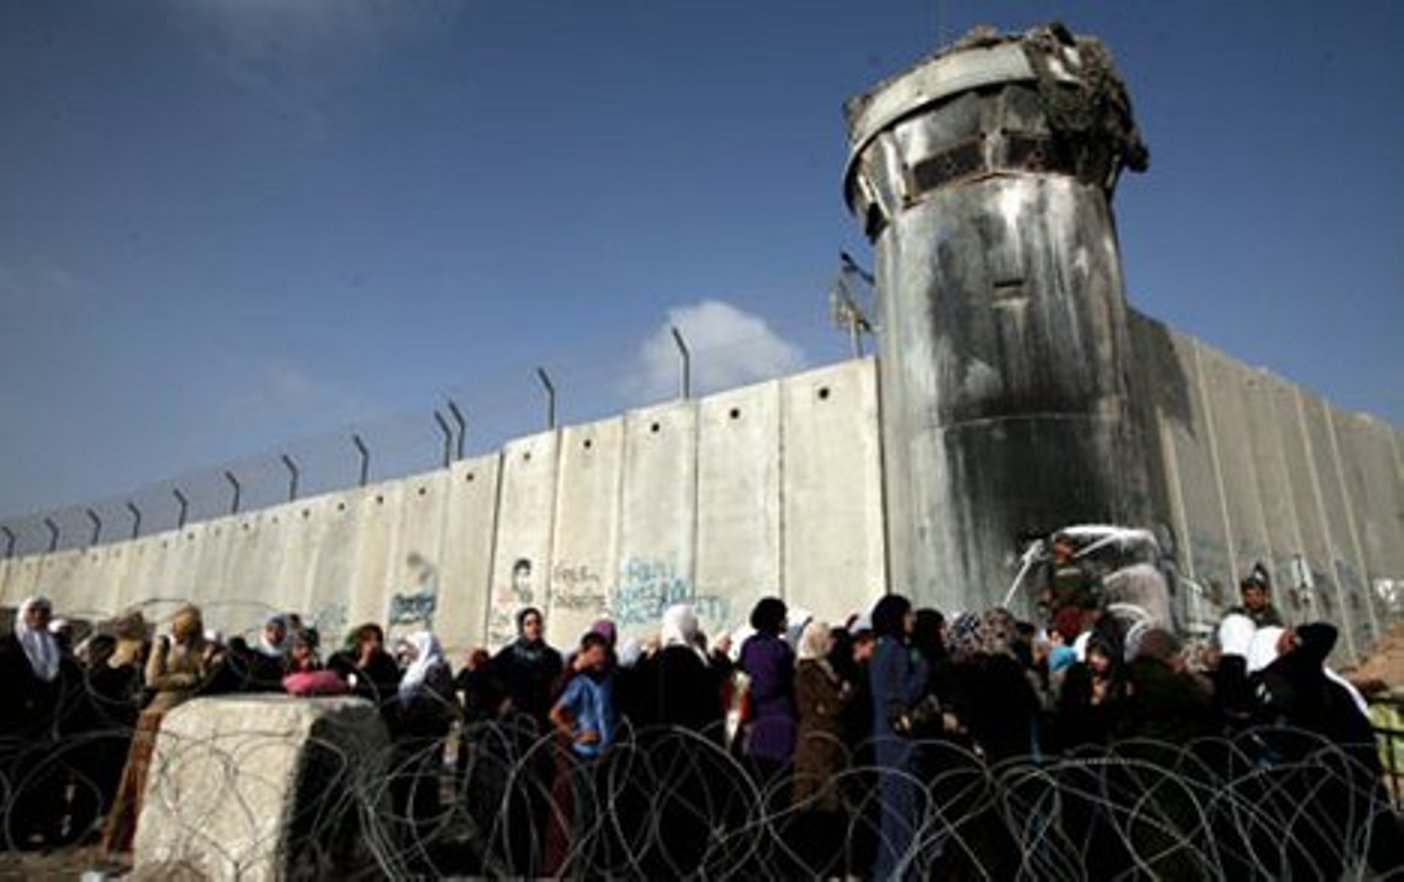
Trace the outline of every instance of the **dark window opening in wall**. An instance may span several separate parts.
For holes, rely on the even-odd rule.
[[[307,508],[304,508],[301,513],[302,517],[305,519],[310,518],[311,510]]]
[[[339,511],[345,511],[346,507],[345,502],[340,502],[337,507]]]
[[[380,505],[384,503],[384,495],[378,495],[374,498],[377,505]]]
[[[741,415],[741,412],[739,408],[732,408],[729,413],[730,418],[733,420],[739,419]]]
[[[592,449],[592,439],[585,439],[583,442],[583,447],[586,449]]]
[[[661,431],[661,426],[659,422],[653,422],[650,427],[650,431],[653,433],[657,433]]]
[[[522,457],[523,461],[530,461],[531,457],[531,452],[529,451],[524,452]]]
[[[1017,300],[1026,298],[1024,279],[1003,279],[994,282],[992,286],[992,297],[997,301]]]
[[[825,386],[818,389],[817,395],[820,400],[826,400],[831,396],[831,391],[829,387]]]
[[[472,472],[468,472],[465,478],[466,482],[473,482],[475,479],[475,474]]]
[[[422,497],[427,494],[427,487],[422,486],[418,488],[418,495]]]

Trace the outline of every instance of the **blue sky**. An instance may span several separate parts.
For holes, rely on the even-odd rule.
[[[661,333],[671,319],[695,336],[701,382],[712,387],[841,358],[845,341],[825,323],[825,296],[841,250],[870,254],[841,201],[842,101],[981,21],[1017,30],[1056,17],[1107,40],[1127,80],[1153,158],[1149,174],[1124,178],[1116,202],[1129,298],[1138,308],[1350,406],[1404,422],[1404,174],[1404,118],[1398,113],[1404,4],[927,2],[524,2],[520,0],[11,0],[0,7],[0,515],[125,493],[159,480],[240,458],[250,481],[276,481],[271,452],[294,450],[331,485],[351,472],[349,425],[377,438],[379,471],[415,455],[431,466],[435,441],[431,412],[449,393],[469,408],[473,449],[540,424],[534,365],[553,370],[565,420],[591,419],[667,393],[671,367]]]

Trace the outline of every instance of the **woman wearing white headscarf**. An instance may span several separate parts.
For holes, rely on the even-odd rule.
[[[700,626],[698,618],[690,605],[679,603],[666,608],[662,617],[660,633],[660,642],[663,649],[670,647],[679,646],[690,649],[705,662],[708,658],[699,644],[698,637]]]
[[[407,820],[410,835],[419,842],[426,842],[434,822],[442,813],[438,777],[442,762],[445,742],[458,709],[450,667],[444,658],[439,640],[430,631],[418,630],[397,641],[395,654],[404,666],[396,700],[387,716],[394,744],[394,767],[392,771],[391,793],[396,816]]]
[[[829,812],[836,812],[841,807],[834,779],[848,764],[848,753],[843,740],[842,715],[853,694],[852,685],[840,679],[828,659],[833,642],[829,626],[824,622],[811,619],[805,626],[799,638],[794,685],[798,725],[794,764],[793,802],[797,806]]]
[[[52,683],[58,675],[62,656],[58,640],[50,629],[52,610],[51,602],[43,596],[34,596],[23,601],[16,615],[14,626],[14,636],[29,666],[31,675],[44,683]]]
[[[655,725],[677,726],[694,731],[708,731],[720,735],[723,716],[722,687],[729,673],[729,665],[718,654],[708,655],[701,646],[698,618],[690,605],[677,603],[667,608],[662,616],[660,634],[661,649],[641,661],[637,667],[636,724],[640,727]]]
[[[38,596],[27,598],[20,606],[11,632],[0,637],[0,777],[17,784],[23,781],[22,789],[8,794],[8,806],[0,806],[0,817],[8,817],[9,835],[18,844],[27,844],[35,838],[51,843],[59,837],[63,811],[62,780],[42,760],[54,748],[61,733],[65,685],[76,686],[82,681],[73,662],[66,661],[49,626],[53,608],[46,598]]]
[[[1275,661],[1282,651],[1282,642],[1287,630],[1278,626],[1259,627],[1253,634],[1247,649],[1247,671],[1250,676],[1260,673]]]
[[[448,665],[443,656],[441,646],[436,636],[429,632],[421,630],[412,633],[401,640],[400,647],[408,662],[399,685],[399,694],[403,700],[411,699],[426,689],[433,689],[439,685],[438,680],[448,673]]]
[[[1258,628],[1247,615],[1231,613],[1221,621],[1218,632],[1219,661],[1212,674],[1217,712],[1224,721],[1230,734],[1251,726],[1253,710],[1253,695],[1249,685],[1248,657]]]

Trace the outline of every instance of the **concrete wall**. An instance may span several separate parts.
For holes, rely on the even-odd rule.
[[[464,649],[511,640],[516,612],[527,602],[547,610],[549,639],[568,647],[595,618],[608,614],[633,636],[651,632],[667,604],[691,601],[711,634],[743,624],[754,601],[768,592],[835,622],[868,605],[887,587],[876,372],[872,360],[857,360],[704,398],[630,411],[619,418],[532,435],[446,469],[211,520],[129,541],[0,561],[0,602],[10,607],[37,590],[51,595],[60,613],[95,618],[141,603],[158,620],[187,598],[203,604],[209,626],[250,635],[272,611],[295,609],[336,644],[348,626],[375,620],[396,633],[431,626],[460,663]],[[1324,616],[1342,624],[1341,661],[1363,651],[1399,615],[1375,588],[1404,581],[1404,487],[1400,431],[1380,420],[1340,411],[1286,380],[1234,361],[1211,347],[1133,312],[1134,386],[1141,399],[1163,502],[1159,516],[1182,573],[1201,586],[1219,585],[1221,603],[1234,602],[1237,579],[1260,559],[1274,574],[1280,608],[1295,621]],[[1200,615],[1212,620],[1217,608],[1207,596]]]
[[[756,599],[770,593],[836,621],[870,604],[885,586],[876,374],[873,360],[858,360],[693,401],[679,401],[628,412],[623,417],[546,432],[509,442],[501,451],[431,472],[220,518],[132,541],[3,562],[3,599],[11,605],[38,587],[64,609],[100,616],[140,603],[158,620],[186,598],[203,604],[210,626],[250,635],[272,611],[297,610],[335,644],[350,625],[379,621],[393,634],[431,626],[456,656],[473,645],[501,645],[515,636],[515,615],[526,603],[545,609],[551,642],[568,647],[595,618],[611,616],[632,636],[654,632],[663,609],[679,600],[694,604],[709,634],[742,625]]]
[[[1151,436],[1159,439],[1160,474],[1167,491],[1161,521],[1175,538],[1174,553],[1181,572],[1218,596],[1203,610],[1206,617],[1237,601],[1237,581],[1260,561],[1272,572],[1279,609],[1293,622],[1326,617],[1342,626],[1337,659],[1346,663],[1364,653],[1402,612],[1389,606],[1376,587],[1404,576],[1404,475],[1398,455],[1400,431],[1372,417],[1344,412],[1310,392],[1264,370],[1247,366],[1195,339],[1135,314],[1131,327],[1137,365],[1134,386],[1151,401]]]

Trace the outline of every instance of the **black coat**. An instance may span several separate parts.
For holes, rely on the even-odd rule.
[[[658,725],[682,727],[694,731],[707,731],[719,734],[724,716],[722,690],[730,668],[715,657],[706,662],[690,648],[682,646],[669,646],[639,662],[634,673],[633,710],[637,717],[635,724],[642,727]]]
[[[491,671],[502,685],[516,710],[531,718],[544,729],[547,725],[547,717],[553,700],[552,689],[564,666],[560,653],[543,643],[539,648],[530,648],[521,639],[501,650],[491,662]]]

